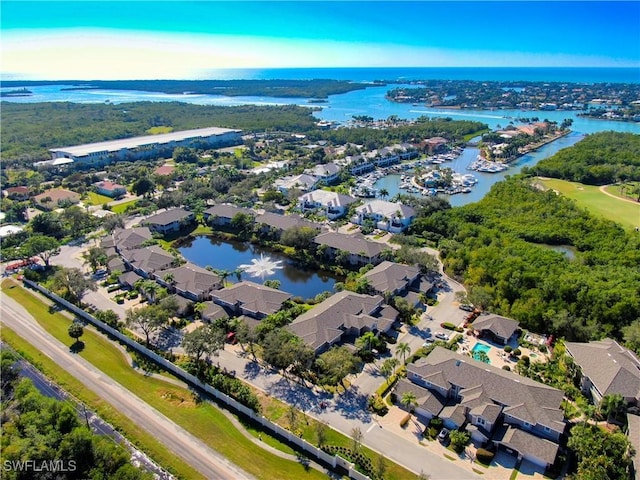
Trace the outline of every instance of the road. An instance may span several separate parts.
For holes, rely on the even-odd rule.
[[[2,295],[2,322],[25,338],[34,346],[107,402],[114,406],[136,426],[146,431],[159,441],[174,454],[198,471],[207,479],[248,479],[253,478],[244,472],[192,435],[123,387],[85,360],[69,352],[69,347],[63,344],[47,333],[23,307],[14,300]]]
[[[145,470],[153,474],[156,480],[167,480],[175,478],[159,466],[154,462],[145,454],[136,448],[123,436],[97,415],[75,399],[46,377],[38,370],[25,360],[21,360],[17,361],[20,368],[20,375],[31,380],[36,388],[44,395],[57,400],[70,402],[76,409],[80,418],[88,424],[93,432],[93,433],[111,438],[114,442],[119,444],[128,450],[131,454],[133,464],[141,467]]]

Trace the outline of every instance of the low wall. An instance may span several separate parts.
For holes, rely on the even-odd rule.
[[[350,478],[361,480],[369,480],[367,476],[356,471],[353,465],[337,455],[330,455],[284,428],[274,423],[227,395],[202,382],[198,378],[173,364],[164,358],[115,329],[94,317],[83,310],[33,281],[22,279],[25,285],[38,291],[75,314],[101,331],[115,338],[133,350],[151,360],[189,385],[209,395],[218,400],[234,411],[258,423],[275,435],[297,446],[316,460],[334,468],[338,465],[343,466],[349,473]]]

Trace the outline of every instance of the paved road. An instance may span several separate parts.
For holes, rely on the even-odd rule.
[[[250,479],[251,477],[195,437],[114,381],[84,359],[70,353],[68,348],[42,329],[28,312],[14,300],[3,294],[2,301],[2,322],[26,338],[33,345],[106,401],[130,419],[135,425],[145,430],[161,442],[172,452],[209,479]]]

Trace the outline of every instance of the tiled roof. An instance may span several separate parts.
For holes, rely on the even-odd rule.
[[[326,207],[345,207],[356,201],[357,199],[348,195],[338,193],[320,189],[301,195],[299,201],[310,203],[317,203]]]
[[[500,337],[508,339],[515,333],[518,328],[519,322],[515,320],[497,315],[489,315],[487,316],[480,316],[473,322],[472,327],[475,330],[479,331],[484,330],[488,330]]]
[[[268,315],[277,312],[285,301],[289,299],[292,295],[288,293],[249,281],[243,281],[228,287],[217,291],[212,294],[214,298],[222,301],[227,304],[233,305],[240,303],[243,308],[251,312]]]
[[[564,394],[559,390],[529,379],[470,358],[437,346],[429,356],[407,366],[407,371],[425,379],[438,386],[449,389],[453,385],[457,385],[472,398],[475,388],[482,386],[482,394],[487,396],[494,403],[504,405],[504,412],[534,425],[541,424],[561,433],[565,427],[564,418],[560,405]]]
[[[395,291],[404,289],[410,281],[413,281],[419,274],[419,269],[414,266],[404,265],[388,261],[384,261],[369,271],[363,276],[374,290],[378,292]]]
[[[402,217],[407,218],[415,216],[415,210],[411,207],[402,204],[397,202],[391,202],[375,199],[377,200],[372,200],[361,206],[356,208],[356,213],[369,214],[378,214],[390,218],[396,217],[398,211],[400,212]]]
[[[567,353],[574,357],[575,361],[581,368],[584,375],[588,377],[602,395],[618,393],[627,398],[635,398],[640,400],[640,361],[634,353],[620,345],[612,339],[603,339],[605,340],[586,343],[565,342]]]
[[[93,185],[104,190],[110,191],[119,190],[125,190],[126,192],[126,187],[122,185],[110,181],[104,180],[106,181],[102,181],[94,183]]]
[[[359,233],[349,235],[335,232],[327,232],[319,235],[314,238],[314,242],[320,245],[324,244],[335,249],[343,250],[353,254],[359,254],[363,251],[366,257],[374,257],[380,254],[385,249],[385,245],[380,243],[368,241]]]

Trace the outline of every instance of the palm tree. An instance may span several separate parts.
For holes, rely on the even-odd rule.
[[[405,392],[402,396],[401,402],[406,408],[409,412],[412,412],[416,404],[417,406],[417,400],[416,396],[413,392],[409,391]]]
[[[408,343],[404,342],[402,342],[397,345],[396,350],[396,355],[402,358],[402,362],[404,364],[406,360],[406,356],[411,353],[411,348]]]
[[[198,302],[193,305],[193,307],[194,315],[196,319],[202,319],[202,315],[204,311],[205,311],[207,307],[205,303],[203,302]]]
[[[615,419],[620,411],[622,410],[625,404],[624,399],[621,394],[609,394],[604,396],[603,396],[598,407],[598,412],[600,416],[608,421],[612,417]]]
[[[356,345],[361,351],[365,351],[367,352],[371,351],[373,343],[376,338],[374,332],[369,331],[360,336],[356,341]]]
[[[140,289],[143,293],[147,299],[150,304],[155,303],[157,294],[160,288],[156,282],[152,280],[143,280],[140,285]]]
[[[388,197],[389,193],[387,189],[385,188],[381,188],[379,191],[379,196],[384,199],[384,198]]]

